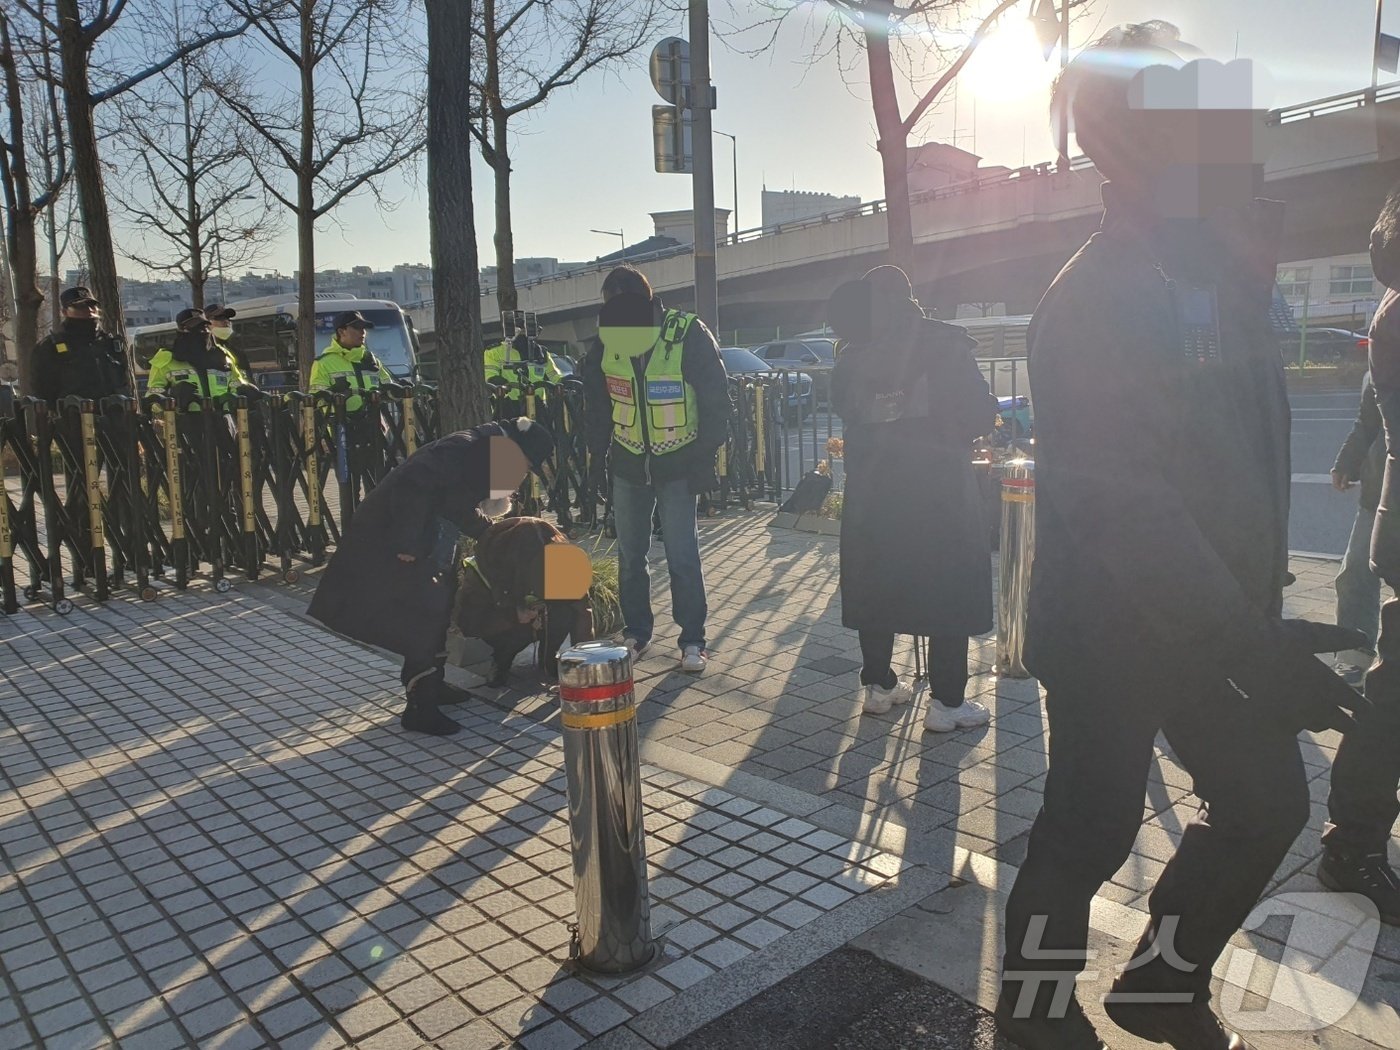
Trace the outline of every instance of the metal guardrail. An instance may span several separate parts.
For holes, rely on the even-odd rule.
[[[1266,118],[1266,125],[1277,126],[1348,110],[1400,99],[1400,80],[1373,88],[1366,88],[1293,105],[1271,111]]]

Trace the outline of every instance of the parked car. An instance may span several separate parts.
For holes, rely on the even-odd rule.
[[[1369,347],[1369,340],[1367,334],[1336,328],[1318,328],[1308,327],[1305,347],[1307,360],[1314,363],[1334,363],[1351,359],[1360,359]],[[1285,363],[1297,363],[1299,356],[1302,335],[1297,329],[1283,336],[1280,341],[1280,347]]]
[[[836,354],[836,339],[817,337],[805,337],[801,339],[779,340],[756,347],[753,352],[775,369],[800,369],[817,377],[815,384],[818,404],[823,405],[829,403],[831,372],[834,367]]]
[[[772,374],[784,369],[769,364],[747,348],[733,347],[722,347],[719,351],[727,373],[731,376],[751,374]],[[808,373],[786,370],[788,392],[785,401],[785,415],[796,417],[804,407],[810,414],[813,379]]]

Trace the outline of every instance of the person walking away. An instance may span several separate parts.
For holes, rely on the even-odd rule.
[[[598,337],[585,354],[581,367],[585,390],[585,415],[592,455],[609,457],[613,476],[613,508],[619,548],[619,585],[624,643],[636,660],[649,648],[654,628],[647,557],[651,545],[653,510],[659,510],[675,620],[680,629],[681,670],[702,674],[708,661],[706,632],[707,602],[698,541],[697,495],[718,487],[715,471],[716,453],[725,440],[729,408],[727,376],[713,335],[695,315],[665,308],[641,272],[629,265],[612,269],[603,284]]]
[[[1358,414],[1352,429],[1339,451],[1331,473],[1332,485],[1339,491],[1347,491],[1359,481],[1360,487],[1358,508],[1341,567],[1335,579],[1337,625],[1359,630],[1369,643],[1366,649],[1352,650],[1338,655],[1335,671],[1351,684],[1358,685],[1374,658],[1379,621],[1381,583],[1370,567],[1370,549],[1385,462],[1385,443],[1381,417],[1369,371],[1364,378]]]
[[[1103,223],[1047,289],[1028,330],[1030,385],[1035,392],[1037,520],[1024,662],[1044,687],[1050,746],[1043,802],[1006,907],[1002,987],[995,1018],[1003,1036],[1025,1050],[1100,1050],[1104,1045],[1074,996],[1075,979],[1086,964],[1090,906],[1099,888],[1126,860],[1141,828],[1148,776],[1159,731],[1190,775],[1201,806],[1149,895],[1147,928],[1104,1003],[1111,1021],[1138,1037],[1185,1050],[1244,1050],[1249,1044],[1222,1024],[1210,1007],[1211,969],[1268,884],[1311,813],[1308,783],[1297,739],[1300,730],[1342,727],[1364,700],[1312,654],[1354,647],[1354,632],[1282,619],[1290,485],[1289,410],[1281,359],[1269,320],[1280,207],[1251,198],[1263,175],[1253,156],[1250,64],[1232,65],[1229,76],[1204,68],[1165,22],[1117,28],[1077,56],[1055,86],[1081,147],[1105,178]],[[1214,86],[1217,93],[1199,100],[1198,85]]]
[[[128,363],[119,340],[101,327],[101,312],[99,304],[86,287],[78,286],[64,290],[59,299],[64,313],[61,326],[38,343],[33,350],[31,373],[33,395],[50,403],[68,397],[97,401],[109,396],[120,395],[130,396],[132,392]]]
[[[441,736],[455,733],[461,726],[438,710],[438,704],[454,699],[444,682],[446,636],[455,592],[454,579],[432,560],[442,518],[456,523],[465,534],[476,540],[493,522],[487,511],[500,511],[531,469],[547,477],[551,472],[552,436],[546,428],[523,418],[451,434],[420,447],[366,496],[331,560],[307,612],[337,633],[403,656],[402,681],[407,699],[400,725],[407,730]],[[524,609],[521,622],[528,622],[534,611]]]
[[[1400,876],[1389,863],[1388,846],[1395,821],[1400,812],[1396,786],[1400,783],[1400,597],[1396,596],[1400,575],[1400,473],[1396,460],[1400,453],[1400,187],[1399,183],[1389,192],[1369,240],[1374,275],[1386,289],[1370,328],[1370,378],[1383,427],[1386,456],[1370,551],[1371,569],[1390,591],[1381,609],[1375,661],[1365,675],[1364,690],[1373,707],[1358,715],[1355,728],[1345,731],[1333,762],[1328,803],[1329,821],[1322,838],[1324,853],[1317,872],[1322,885],[1334,891],[1360,894],[1371,900],[1385,923],[1400,926]]]
[[[996,404],[971,352],[976,344],[964,329],[925,317],[902,269],[883,265],[836,291],[828,305],[828,323],[844,341],[832,378],[832,406],[843,422],[847,487],[841,534],[840,583],[843,625],[858,631],[862,655],[859,699],[864,712],[878,714],[914,698],[910,685],[900,682],[891,662],[896,634],[929,637],[929,702],[925,727],[937,733],[986,724],[991,716],[984,706],[966,699],[969,637],[993,628],[990,554],[971,451],[975,440],[993,429]]]

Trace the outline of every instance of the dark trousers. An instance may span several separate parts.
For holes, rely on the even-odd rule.
[[[1365,694],[1374,706],[1358,715],[1356,728],[1344,734],[1332,768],[1329,802],[1329,824],[1322,841],[1330,847],[1367,853],[1384,852],[1400,808],[1396,790],[1400,782],[1400,597],[1393,591],[1382,607],[1380,632],[1377,644],[1378,661],[1365,678]]]
[[[929,639],[929,669],[930,695],[948,707],[957,707],[963,703],[968,679],[968,657],[969,639],[965,636],[936,636]],[[890,689],[898,680],[892,666],[894,634],[861,630],[858,635],[862,652],[863,664],[860,680],[862,685],[876,685]]]
[[[431,690],[444,679],[444,669],[446,661],[446,639],[451,617],[451,610],[455,604],[455,581],[451,590],[452,598],[445,605],[440,622],[433,625],[432,629],[424,632],[421,644],[405,654],[400,680],[409,694],[424,688]],[[456,575],[450,575],[447,579],[456,581]]]
[[[1091,900],[1128,857],[1142,822],[1144,798],[1156,734],[1160,728],[1191,777],[1202,805],[1160,877],[1148,903],[1154,926],[1171,934],[1171,954],[1193,965],[1189,972],[1157,961],[1137,974],[1154,986],[1207,998],[1211,967],[1258,899],[1311,813],[1306,777],[1296,736],[1271,721],[1261,707],[1223,692],[1185,706],[1168,691],[1148,685],[1156,676],[1144,673],[1139,691],[1090,678],[1047,685],[1049,764],[1042,809],[1031,831],[1027,856],[1007,902],[1003,983],[1007,993],[1020,995],[1025,972],[1077,973],[1084,968]]]

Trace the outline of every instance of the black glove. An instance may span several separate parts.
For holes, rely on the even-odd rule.
[[[341,377],[334,380],[331,385],[331,391],[336,394],[340,394],[348,396],[352,394],[352,389],[347,378]]]
[[[1369,704],[1362,694],[1348,685],[1314,655],[1314,645],[1329,647],[1338,642],[1354,648],[1353,632],[1306,621],[1279,621],[1269,626],[1259,643],[1239,665],[1230,669],[1229,677],[1251,700],[1267,705],[1290,731],[1336,729],[1344,732],[1355,727],[1355,719]]]
[[[250,403],[256,403],[264,398],[264,393],[260,388],[252,384],[241,384],[236,389],[236,394],[244,398]]]

